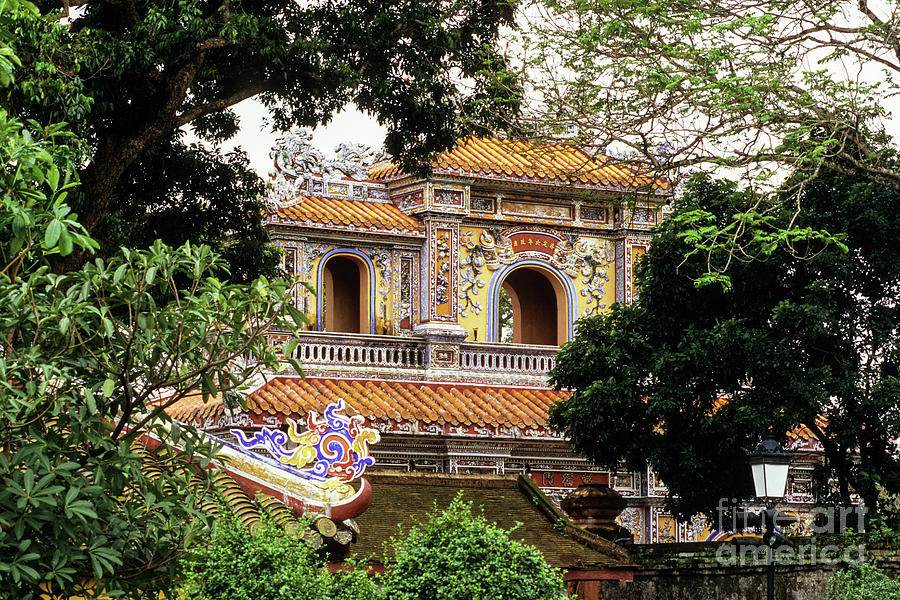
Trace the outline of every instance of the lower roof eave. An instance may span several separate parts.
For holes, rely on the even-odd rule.
[[[565,582],[574,581],[599,581],[603,580],[610,581],[625,581],[629,582],[634,580],[635,566],[622,566],[624,567],[606,568],[576,567],[566,570],[563,576]]]

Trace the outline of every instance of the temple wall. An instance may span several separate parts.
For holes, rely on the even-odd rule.
[[[585,600],[766,600],[766,564],[751,564],[751,560],[730,561],[730,545],[711,543],[669,544],[631,547],[629,551],[639,566],[635,571],[633,581],[599,581],[579,582],[578,595]],[[876,562],[890,577],[900,578],[900,550],[872,545],[861,549],[857,546],[829,546],[827,541],[808,538],[794,539],[796,552],[802,547],[806,548],[805,561],[784,561],[788,564],[776,564],[775,581],[775,599],[780,600],[826,600],[828,581],[835,569],[840,567],[845,559],[855,560],[861,551],[867,560]]]
[[[367,281],[361,300],[369,317],[367,328],[362,333],[397,335],[405,331],[411,331],[418,317],[417,301],[419,290],[419,253],[415,251],[349,243],[319,243],[278,241],[285,253],[284,259],[286,272],[300,275],[301,280],[310,287],[298,286],[294,294],[294,304],[306,314],[314,330],[325,330],[320,298],[324,295],[324,268],[332,258],[342,256],[352,258],[362,270]]]
[[[565,314],[565,323],[559,325],[567,330],[567,339],[571,334],[571,323],[579,318],[603,312],[615,300],[615,243],[610,239],[597,235],[584,235],[574,238],[557,229],[536,225],[526,225],[486,227],[464,223],[460,228],[459,273],[459,322],[469,332],[468,341],[500,341],[498,333],[498,295],[502,282],[513,271],[520,267],[527,267],[539,272],[558,288],[557,309]],[[547,314],[544,318],[551,319],[554,315]]]

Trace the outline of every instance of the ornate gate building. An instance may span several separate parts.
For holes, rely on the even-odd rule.
[[[281,138],[273,152],[272,209],[265,219],[274,240],[284,251],[284,271],[302,280],[290,301],[309,318],[310,330],[301,333],[295,352],[306,372],[272,374],[247,392],[247,413],[229,411],[221,401],[184,400],[172,410],[175,417],[216,433],[233,428],[284,427],[287,418],[300,419],[339,400],[381,433],[381,442],[370,448],[376,461],[371,471],[420,471],[455,475],[524,474],[556,503],[582,483],[607,483],[629,501],[619,520],[637,543],[714,539],[720,535],[703,520],[680,525],[661,508],[666,489],[651,470],[611,473],[593,466],[572,452],[562,435],[545,427],[548,407],[566,393],[548,388],[547,377],[559,346],[574,336],[577,319],[603,312],[612,302],[630,302],[636,294],[632,274],[672,193],[669,183],[601,161],[570,145],[539,146],[499,139],[469,138],[434,161],[429,176],[409,175],[391,163],[377,163],[363,147],[340,146],[337,155],[327,159],[309,145],[309,136],[301,133]],[[803,466],[792,469],[791,501],[808,503],[808,470]],[[814,459],[817,448],[802,434],[793,444]],[[280,344],[293,338],[290,333],[273,332],[269,343]]]

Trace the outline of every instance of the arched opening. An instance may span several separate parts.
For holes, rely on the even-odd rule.
[[[328,259],[322,272],[323,277],[322,296],[323,325],[326,331],[358,333],[369,333],[368,272],[364,263],[355,257],[347,255],[338,255]]]
[[[512,271],[502,281],[498,296],[498,320],[499,330],[496,339],[521,344],[550,345],[560,345],[566,341],[568,329],[565,290],[556,277],[539,268],[531,267],[522,267]],[[508,299],[508,304],[504,297],[504,292]]]

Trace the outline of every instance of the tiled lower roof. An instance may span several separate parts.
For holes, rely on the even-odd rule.
[[[347,414],[360,414],[368,419],[459,426],[475,425],[540,429],[545,427],[548,409],[554,403],[567,397],[567,393],[547,388],[424,382],[301,377],[293,376],[279,376],[272,379],[248,395],[247,403],[250,414],[267,415],[302,416],[312,411],[321,414],[326,406],[339,400],[345,401]],[[217,419],[227,410],[220,398],[204,403],[199,395],[186,397],[168,409],[169,414],[182,421]]]
[[[488,521],[508,530],[517,527],[510,537],[537,547],[552,566],[565,569],[578,568],[628,568],[631,561],[626,551],[619,546],[574,526],[525,476],[457,475],[412,472],[408,473],[370,473],[366,476],[373,488],[373,503],[357,520],[360,528],[359,539],[350,551],[362,556],[371,556],[375,562],[382,562],[383,543],[398,533],[398,525],[402,524],[405,530],[424,519],[437,508],[443,510],[461,491],[463,500],[472,502],[477,510],[481,510]]]
[[[408,215],[390,203],[305,195],[299,196],[296,203],[280,208],[268,217],[268,221],[274,223],[318,226],[325,225],[343,229],[408,234],[418,234],[425,230],[423,225],[416,219]]]

